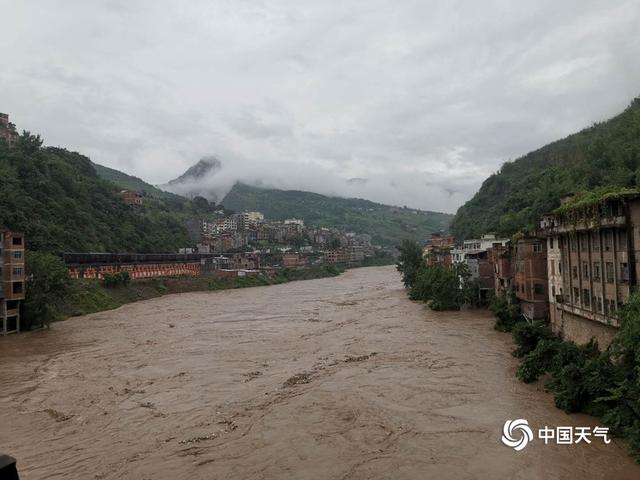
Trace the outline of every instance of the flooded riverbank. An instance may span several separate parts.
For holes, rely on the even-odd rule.
[[[494,478],[640,478],[640,467],[629,458],[620,442],[546,446],[538,440],[519,453],[499,443],[503,425],[506,419],[526,418],[532,426],[595,426],[595,419],[580,415],[568,416],[554,408],[552,398],[539,386],[521,384],[513,377],[516,365],[509,336],[492,330],[493,319],[484,311],[435,313],[407,299],[393,266],[351,270],[339,277],[239,290],[172,295],[58,323],[51,330],[0,339],[0,449],[16,457],[23,479],[188,479],[235,478],[239,479]]]

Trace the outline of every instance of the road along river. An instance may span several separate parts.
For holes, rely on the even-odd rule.
[[[519,453],[501,443],[502,426],[507,419],[524,418],[533,426],[596,426],[598,421],[588,416],[562,414],[541,386],[520,384],[513,376],[516,366],[510,336],[492,330],[493,320],[486,311],[430,312],[424,305],[408,301],[393,266],[351,270],[339,277],[248,289],[172,295],[54,324],[51,330],[0,338],[0,450],[17,457],[22,479],[370,479],[447,479],[640,478],[640,467],[631,461],[620,442],[565,445],[547,444],[536,438]]]

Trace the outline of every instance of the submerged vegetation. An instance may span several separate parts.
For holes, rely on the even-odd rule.
[[[423,255],[422,249],[418,243],[406,240],[397,248],[400,252],[397,263],[397,269],[401,272],[404,285],[409,289],[409,297],[413,300],[427,302],[430,308],[434,310],[459,310],[464,304],[476,305],[478,297],[478,288],[477,281],[471,278],[471,274],[466,264],[456,263],[451,266],[433,265],[427,265]]]
[[[568,413],[581,412],[601,417],[604,423],[610,427],[612,432],[626,439],[634,458],[640,462],[640,293],[634,293],[621,311],[622,327],[609,348],[601,352],[594,340],[584,345],[577,345],[573,342],[563,340],[553,334],[547,325],[539,323],[531,324],[518,320],[511,328],[516,348],[512,354],[521,360],[516,375],[524,383],[533,383],[544,377],[546,381],[546,389],[553,394],[555,405]],[[492,309],[497,317],[510,310],[506,302],[492,301]],[[507,316],[509,324],[513,317]]]

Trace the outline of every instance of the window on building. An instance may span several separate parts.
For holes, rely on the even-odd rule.
[[[606,262],[605,269],[606,279],[607,283],[614,283],[614,267],[612,262]]]
[[[605,242],[605,251],[611,251],[613,248],[613,232],[609,230],[605,232],[604,238]]]
[[[548,240],[549,245],[549,249],[553,249],[554,247],[554,238],[552,237],[551,236]]]
[[[625,230],[620,230],[618,233],[618,244],[619,250],[626,251],[627,249],[627,231]]]
[[[558,273],[561,274],[562,272],[562,266],[561,262],[558,262]]]
[[[22,259],[23,256],[22,251],[14,251],[13,254],[13,258],[16,259]]]
[[[551,290],[552,297],[555,299],[556,294],[556,290],[555,285],[552,285]]]
[[[535,242],[533,245],[533,251],[538,253],[543,251],[542,245],[543,244],[539,242]]]
[[[579,293],[579,289],[576,287],[574,287],[573,290],[573,303],[577,305],[578,303],[579,305],[580,298]]]
[[[18,246],[22,245],[22,237],[13,237],[12,240],[12,244],[16,246]]]
[[[12,285],[12,290],[13,294],[19,294],[23,293],[23,283],[21,282],[14,282]]]
[[[598,281],[600,280],[600,262],[593,262],[593,280]]]
[[[600,239],[599,232],[593,232],[592,235],[592,250],[595,251],[599,251],[600,249]]]
[[[12,271],[14,276],[19,276],[23,275],[24,271],[22,267],[14,267]]]
[[[580,236],[580,243],[581,251],[584,252],[588,251],[588,237],[586,234]]]
[[[620,278],[621,282],[627,283],[629,280],[629,271],[628,264],[626,263],[620,263]]]
[[[551,275],[555,275],[555,262],[554,260],[550,260],[550,271]]]
[[[573,266],[572,269],[572,275],[574,279],[577,279],[578,277],[578,268],[577,266]]]
[[[582,267],[582,274],[584,279],[588,279],[589,277],[589,263],[587,262],[583,262]]]
[[[586,308],[590,308],[591,299],[590,292],[588,289],[583,289],[582,294],[582,298],[583,306]]]
[[[534,284],[534,294],[537,295],[543,295],[544,293],[544,286],[541,284]]]
[[[596,310],[598,313],[602,313],[603,311],[602,297],[598,296],[596,298],[595,296]]]

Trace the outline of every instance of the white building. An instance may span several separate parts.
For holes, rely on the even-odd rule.
[[[300,219],[292,218],[290,219],[285,219],[284,221],[284,225],[297,225],[301,227],[304,227],[304,220]]]

